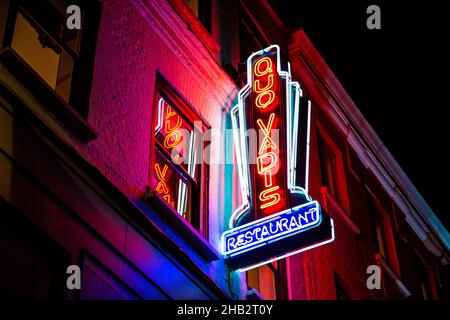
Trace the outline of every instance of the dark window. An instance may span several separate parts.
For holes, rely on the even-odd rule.
[[[351,300],[351,298],[347,293],[339,278],[335,273],[334,275],[335,284],[336,294],[336,299],[339,300]]]
[[[239,33],[240,57],[241,68],[239,69],[245,70],[247,58],[254,52],[258,51],[268,46],[268,43],[264,39],[262,35],[259,31],[257,27],[253,22],[250,17],[242,6],[240,6],[239,11],[240,16]]]
[[[46,234],[36,227],[30,220],[14,209],[0,198],[0,210],[1,214],[0,221],[0,251],[2,255],[2,260],[0,264],[0,300],[9,299],[7,300],[24,299],[33,300],[64,299],[67,291],[66,282],[67,275],[66,270],[70,262],[70,254]]]
[[[202,160],[202,153],[203,149],[200,135],[208,129],[205,124],[176,93],[166,82],[160,79],[157,90],[154,109],[154,131],[155,139],[149,184],[154,191],[159,194],[162,199],[199,231],[206,231],[206,205],[202,205],[206,200],[206,188],[207,166]]]
[[[46,90],[53,91],[60,98],[83,116],[87,117],[87,103],[89,94],[95,44],[99,16],[96,1],[66,0],[11,0],[10,5],[8,26],[3,39],[3,47],[9,47],[13,52],[17,60],[29,70],[26,75],[22,73],[15,75],[24,77],[27,82],[32,77],[40,79]],[[81,29],[69,30],[66,25],[67,17],[66,10],[69,5],[78,5],[81,10]],[[41,88],[34,88],[37,92]]]
[[[347,143],[347,161],[348,167],[351,173],[360,181],[362,180],[363,176],[363,167],[361,162],[359,159],[357,154],[350,145],[351,144]]]
[[[208,31],[209,32],[211,32],[211,0],[185,0],[186,3],[200,21]]]
[[[373,232],[375,239],[375,250],[381,254],[384,260],[388,262],[389,258],[387,250],[386,237],[386,227],[384,216],[379,210],[377,206],[370,195],[368,197],[369,211],[372,221]]]
[[[320,163],[322,179],[322,185],[326,187],[328,192],[334,199],[338,200],[338,192],[336,174],[337,173],[336,168],[336,161],[334,152],[330,148],[323,139],[319,135],[319,139],[318,143]]]
[[[433,276],[429,266],[423,260],[417,253],[415,256],[415,260],[417,275],[417,279],[419,287],[421,297],[425,300],[429,300],[433,299],[433,291],[432,284],[434,283],[432,279]]]

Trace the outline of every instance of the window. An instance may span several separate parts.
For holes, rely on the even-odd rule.
[[[185,0],[186,3],[195,15],[209,32],[211,32],[211,0]]]
[[[202,152],[203,148],[201,144],[202,139],[201,135],[207,128],[205,124],[189,107],[162,78],[159,78],[154,109],[154,148],[152,154],[149,185],[161,198],[168,205],[196,229],[205,235],[206,229],[206,201],[206,187],[207,168],[202,159]]]
[[[346,145],[347,153],[347,166],[349,170],[349,171],[357,180],[361,182],[362,181],[363,173],[363,166],[357,154],[350,144],[347,141]]]
[[[321,191],[330,205],[328,206],[329,210],[340,212],[350,216],[350,204],[347,190],[346,177],[346,173],[344,161],[343,150],[346,147],[342,141],[342,137],[338,134],[330,124],[325,125],[327,121],[324,119],[316,122],[316,136],[318,163],[321,173]]]
[[[252,53],[262,49],[268,46],[267,41],[263,37],[245,10],[241,5],[239,9],[240,17],[239,32],[240,54],[240,61],[244,68],[246,63],[247,59]]]
[[[435,285],[433,273],[430,267],[421,256],[421,255],[416,252],[414,257],[415,261],[415,265],[417,274],[417,279],[419,287],[419,292],[422,299],[427,300],[438,299],[437,291]]]
[[[338,189],[336,175],[336,161],[335,156],[333,152],[322,138],[319,135],[319,140],[318,144],[319,150],[320,165],[322,176],[322,185],[326,187],[328,192],[334,199],[338,200]]]
[[[336,294],[336,300],[351,300],[351,298],[347,293],[343,286],[341,281],[337,275],[338,274],[334,273],[335,286]]]
[[[390,214],[370,188],[367,184],[365,187],[367,192],[368,202],[368,209],[370,217],[370,226],[372,230],[366,230],[372,234],[375,252],[380,254],[383,259],[395,273],[399,278],[401,275],[399,262],[397,254],[396,243],[393,232],[391,218]]]
[[[277,285],[280,281],[277,281],[279,272],[277,269],[278,265],[276,261],[251,270],[247,271],[247,286],[249,290],[254,289],[258,291],[265,300],[277,300]]]
[[[387,251],[386,238],[386,227],[384,219],[383,214],[379,212],[377,206],[371,196],[369,194],[368,199],[369,211],[372,221],[373,233],[375,240],[375,250],[380,253],[384,260],[388,262],[389,258]]]
[[[40,229],[20,212],[15,209],[8,203],[0,198],[0,212],[2,212],[0,220],[0,251],[2,255],[2,261],[0,265],[0,282],[2,290],[0,290],[0,300],[61,300],[67,298],[67,292],[66,281],[67,277],[66,270],[67,266],[71,264],[71,255],[54,240]]]
[[[33,88],[34,93],[41,93],[41,88],[54,93],[57,97],[70,106],[83,116],[87,117],[87,103],[89,94],[91,74],[93,63],[93,55],[98,24],[98,9],[95,1],[89,1],[89,7],[86,1],[52,0],[10,0],[9,22],[4,35],[3,47],[7,47],[9,55],[13,57],[16,64],[21,64],[20,69],[25,72],[17,72],[16,76],[21,77],[30,84],[33,77],[33,83],[40,82],[40,88]],[[81,30],[69,30],[66,26],[66,20],[68,16],[66,12],[68,6],[74,4],[79,5],[81,9],[81,20],[82,26]],[[20,68],[12,68],[13,71]]]

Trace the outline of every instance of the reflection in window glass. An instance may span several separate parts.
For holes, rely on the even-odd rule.
[[[72,79],[72,74],[74,63],[73,58],[64,50],[39,26],[24,13],[18,11],[16,17],[11,46],[18,55],[53,89],[67,102],[69,101],[70,91]]]
[[[191,186],[177,171],[174,165],[169,161],[166,158],[158,149],[155,153],[155,158],[153,171],[154,173],[151,185],[153,190],[160,194],[163,199],[169,204],[181,215],[189,222],[191,219],[190,209],[191,193]]]
[[[181,115],[177,109],[170,104],[163,98],[159,95],[158,100],[158,118],[155,131],[158,144],[172,160],[175,164],[180,165],[186,173],[196,180],[195,152],[196,135],[194,135],[193,125],[185,118]]]

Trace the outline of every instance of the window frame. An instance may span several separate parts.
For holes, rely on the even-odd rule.
[[[261,50],[267,47],[270,43],[270,42],[258,26],[252,17],[241,2],[239,0],[239,26],[238,30],[239,38],[239,60],[238,71],[240,75],[246,73],[246,66],[248,57],[254,52]],[[245,30],[251,38],[252,41],[252,52],[244,53],[242,50],[242,42],[241,35],[243,30]],[[257,48],[253,48],[254,44]]]
[[[328,193],[340,203],[340,191],[337,179],[337,170],[336,157],[333,151],[327,144],[319,134],[318,141],[319,158],[321,173],[321,182],[323,186],[327,188]],[[331,172],[328,171],[328,167],[330,167]],[[331,178],[330,180],[329,173],[330,173]]]
[[[207,31],[211,34],[212,32],[212,7],[211,0],[197,0],[197,13],[192,10],[186,0],[184,0],[185,3]]]
[[[347,167],[349,171],[358,182],[363,183],[362,177],[363,177],[364,166],[359,158],[359,157],[357,153],[350,144],[347,139],[346,144],[346,153]]]
[[[336,184],[337,192],[337,199],[330,194],[327,189],[327,193],[332,200],[341,207],[345,213],[349,216],[351,215],[348,191],[346,178],[344,161],[344,157],[343,153],[322,125],[316,122],[316,146],[317,154],[319,162],[320,179],[321,187],[327,187],[323,185],[323,183],[321,159],[320,146],[319,144],[321,140],[331,152],[333,156],[334,160],[334,168],[335,166],[334,179]]]
[[[89,2],[85,0],[74,0],[72,4],[80,5],[83,15],[78,56],[74,57],[73,50],[67,50],[67,45],[43,26],[24,6],[20,4],[21,0],[9,0],[2,4],[2,9],[7,9],[7,19],[0,24],[0,32],[1,44],[0,59],[8,69],[10,73],[25,85],[42,103],[50,111],[61,121],[74,131],[86,142],[96,138],[97,134],[87,123],[90,93],[92,82],[96,46],[99,27],[101,4],[96,0]],[[24,60],[11,46],[18,12],[25,13],[26,17],[31,18],[39,27],[47,35],[73,59],[72,78],[69,97],[67,102],[30,66]]]
[[[375,239],[378,248],[379,246],[378,241],[378,237],[376,231],[376,220],[379,219],[382,223],[383,230],[382,231],[382,240],[384,248],[386,253],[384,257],[379,250],[379,252],[383,259],[393,270],[398,277],[401,277],[400,268],[396,240],[394,234],[393,224],[392,218],[388,211],[387,211],[373,192],[366,184],[365,186],[369,210],[370,217]],[[373,209],[377,212],[371,212],[369,201],[373,204]],[[378,215],[373,217],[373,214]]]
[[[439,295],[437,287],[436,279],[434,274],[433,269],[427,261],[416,248],[413,253],[416,266],[420,269],[416,271],[417,273],[417,277],[419,281],[420,293],[424,300],[439,300]],[[424,288],[427,296],[425,297],[423,292]],[[425,279],[426,283],[421,282]],[[425,286],[423,289],[423,283]]]
[[[198,114],[168,82],[158,72],[156,78],[154,96],[152,107],[152,115],[150,140],[148,180],[148,187],[151,193],[157,194],[164,206],[170,210],[165,210],[167,214],[174,213],[186,225],[193,229],[208,242],[209,238],[209,212],[208,207],[209,197],[208,193],[209,183],[209,165],[202,160],[197,166],[198,177],[197,182],[191,177],[186,177],[186,172],[181,168],[177,169],[177,174],[181,174],[185,178],[197,185],[195,192],[192,197],[191,202],[191,214],[198,212],[198,217],[192,216],[191,219],[194,218],[194,223],[190,222],[185,219],[152,188],[151,183],[154,174],[155,154],[157,148],[162,149],[158,144],[154,130],[157,120],[158,96],[163,97],[170,105],[174,107],[179,114],[193,124],[196,121],[202,121],[202,134],[211,128],[211,127],[205,119]],[[203,157],[203,153],[205,149],[205,141],[201,149],[199,157]],[[170,220],[176,217],[165,217]],[[161,149],[160,153],[165,153]],[[170,159],[165,159],[170,162]]]

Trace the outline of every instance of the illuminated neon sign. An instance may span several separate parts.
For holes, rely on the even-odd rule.
[[[157,162],[154,166],[155,171],[157,176],[158,182],[157,181],[156,192],[157,192],[162,195],[165,200],[169,203],[173,205],[171,198],[170,191],[167,185],[166,181],[166,177],[169,166],[165,163],[162,170],[160,166]]]
[[[278,63],[271,54],[252,61],[253,66],[252,91],[252,97],[250,98],[251,114],[252,120],[249,127],[253,128],[261,132],[263,137],[259,144],[256,159],[255,188],[255,213],[258,218],[267,216],[275,213],[286,207],[286,198],[284,193],[285,185],[285,176],[282,170],[285,166],[283,162],[284,160],[280,151],[283,146],[279,138],[280,134],[284,134],[283,120],[281,109],[281,104],[283,100],[279,98],[280,79],[277,73],[277,67]]]
[[[292,80],[288,63],[284,72],[281,64],[280,49],[276,44],[252,54],[247,61],[247,83],[238,93],[238,103],[231,111],[231,115],[237,159],[237,166],[242,199],[242,204],[232,215],[229,222],[229,230],[222,235],[222,253],[230,264],[237,269],[247,270],[278,259],[328,243],[334,240],[333,222],[316,201],[312,201],[308,193],[309,148],[311,107],[310,101],[302,96],[299,83]],[[248,138],[248,130],[257,130],[259,138],[254,153]]]

